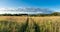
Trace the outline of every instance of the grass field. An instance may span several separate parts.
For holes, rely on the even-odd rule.
[[[52,16],[40,17],[33,17],[21,16],[0,16],[0,32],[60,32],[60,16]]]

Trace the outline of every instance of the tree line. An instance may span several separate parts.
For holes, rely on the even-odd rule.
[[[45,14],[0,14],[0,16],[60,16],[60,12],[53,12],[55,13]]]

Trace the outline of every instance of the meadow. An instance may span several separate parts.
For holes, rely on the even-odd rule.
[[[0,32],[60,32],[60,16],[50,16],[40,17],[36,17],[24,16],[0,16]]]

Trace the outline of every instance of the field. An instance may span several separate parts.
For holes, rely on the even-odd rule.
[[[29,17],[25,16],[0,16],[0,32],[60,32],[60,16],[51,16],[39,17],[31,17],[27,16]]]

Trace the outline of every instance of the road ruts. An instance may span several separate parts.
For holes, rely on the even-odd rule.
[[[26,30],[28,26],[29,18],[27,18],[26,23],[22,25],[20,32],[26,32]]]
[[[27,18],[26,23],[22,25],[20,32],[40,32],[40,29],[38,28],[40,28],[38,24],[36,24],[36,23],[32,18],[28,17]]]
[[[32,21],[34,25],[35,32],[40,32],[40,28],[38,24],[33,20],[35,19],[30,18]]]

